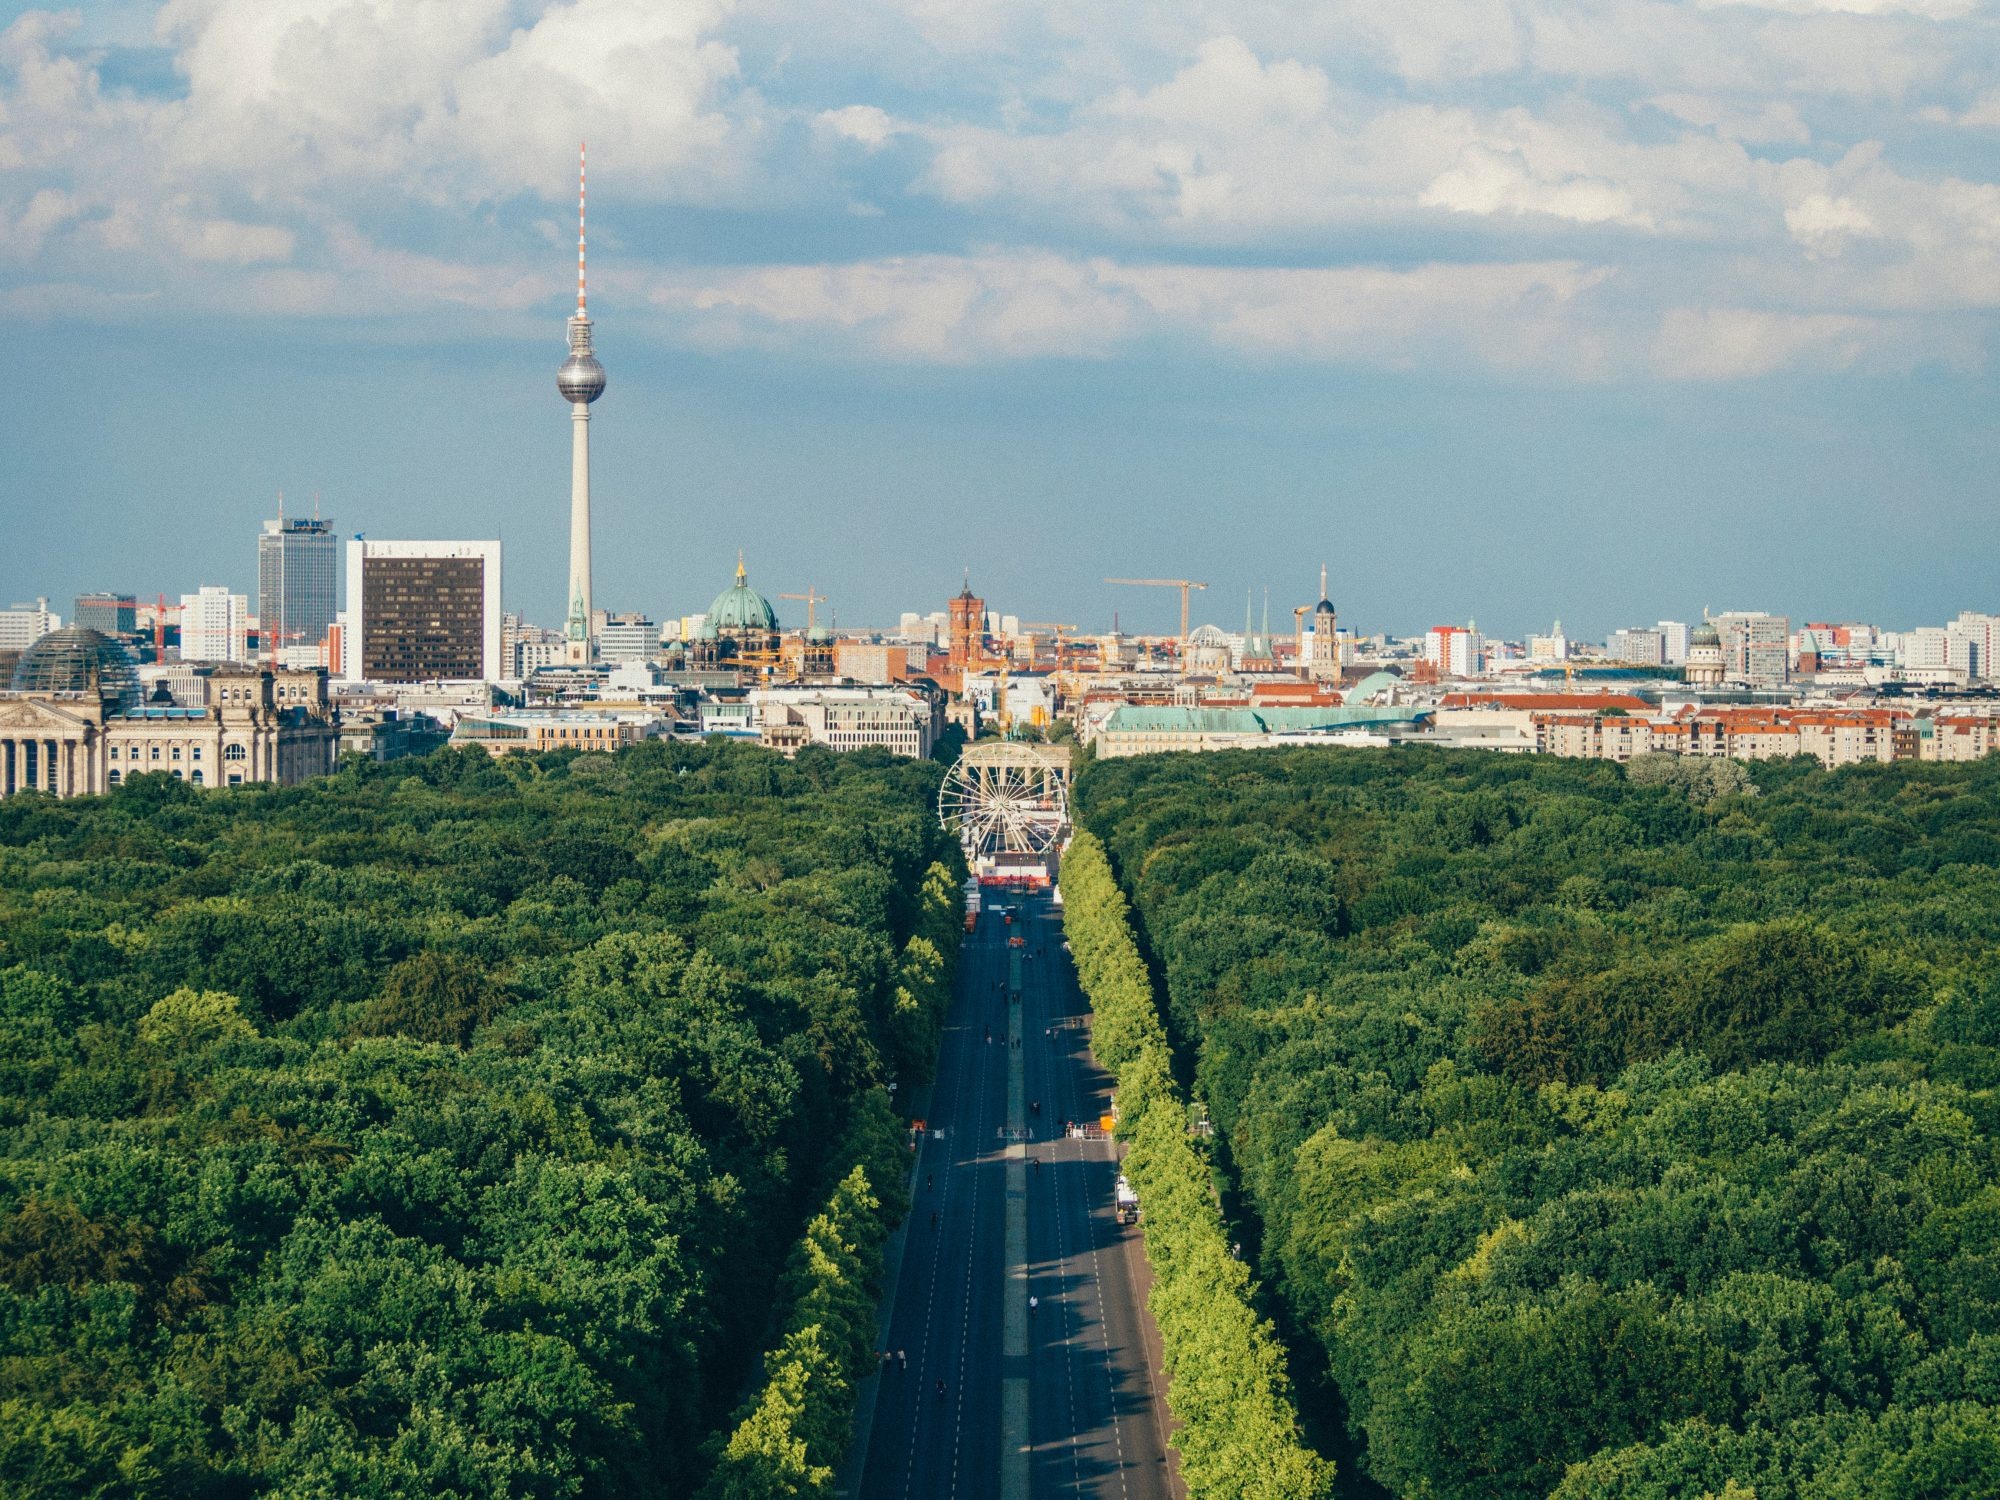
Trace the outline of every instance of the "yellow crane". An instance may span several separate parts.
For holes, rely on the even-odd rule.
[[[782,593],[778,596],[783,599],[805,601],[808,605],[808,613],[807,630],[813,629],[816,623],[815,610],[817,603],[828,602],[828,596],[817,593],[809,584],[805,593]]]
[[[1140,586],[1155,586],[1177,588],[1180,592],[1180,624],[1179,639],[1184,648],[1189,632],[1189,616],[1190,594],[1192,590],[1204,590],[1208,587],[1207,583],[1181,579],[1135,578],[1106,578],[1105,583]]]

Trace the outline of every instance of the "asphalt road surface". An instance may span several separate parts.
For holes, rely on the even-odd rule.
[[[1065,1119],[1093,1125],[1109,1105],[1109,1082],[1088,1055],[1087,1010],[1062,947],[1059,915],[1047,897],[1007,896],[1013,925],[987,914],[965,944],[927,1123],[945,1137],[924,1141],[887,1344],[892,1356],[883,1373],[860,1488],[865,1500],[926,1500],[946,1496],[1023,1500],[1002,1486],[1001,1382],[1022,1370],[1003,1355],[1003,1299],[1010,1294],[1004,1228],[1009,1043],[1008,939],[1023,938],[1020,1032],[1027,1133],[1027,1292],[1038,1302],[1027,1323],[1029,1494],[1166,1500],[1180,1493],[1167,1452],[1156,1334],[1142,1309],[1147,1279],[1137,1226],[1118,1225],[1113,1208],[1116,1148],[1108,1139],[1062,1137]]]

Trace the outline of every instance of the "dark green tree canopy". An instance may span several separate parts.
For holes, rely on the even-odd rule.
[[[1463,753],[1296,750],[1094,762],[1077,786],[1082,819],[1107,845],[1169,994],[1177,1061],[1218,1124],[1221,1160],[1281,1326],[1327,1374],[1305,1403],[1327,1441],[1408,1500],[1684,1500],[2000,1494],[2000,1106],[2000,763],[1854,767],[1643,760],[1631,766]]]

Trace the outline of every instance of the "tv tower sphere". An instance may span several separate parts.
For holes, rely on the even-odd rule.
[[[558,389],[564,399],[573,404],[594,402],[601,396],[606,386],[606,373],[600,361],[589,352],[587,342],[583,348],[574,347],[570,356],[560,368],[557,375]]]

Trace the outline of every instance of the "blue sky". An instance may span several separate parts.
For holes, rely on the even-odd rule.
[[[0,7],[0,316],[32,391],[0,414],[0,596],[252,585],[255,529],[279,490],[373,536],[503,536],[509,606],[558,622],[566,540],[568,420],[552,385],[568,303],[575,141],[591,139],[592,308],[611,385],[593,420],[598,601],[670,615],[700,609],[745,549],[759,587],[829,594],[843,624],[939,606],[961,576],[1024,618],[1166,628],[1172,595],[1103,586],[1104,574],[1203,577],[1207,616],[1233,623],[1251,586],[1283,622],[1329,563],[1344,623],[1401,633],[1450,619],[1517,636],[1560,615],[1573,634],[1742,606],[1906,626],[2000,605],[1994,315],[2000,299],[2000,30],[1980,0],[1471,0],[1079,6],[1032,0],[574,0],[176,0],[52,12]]]

